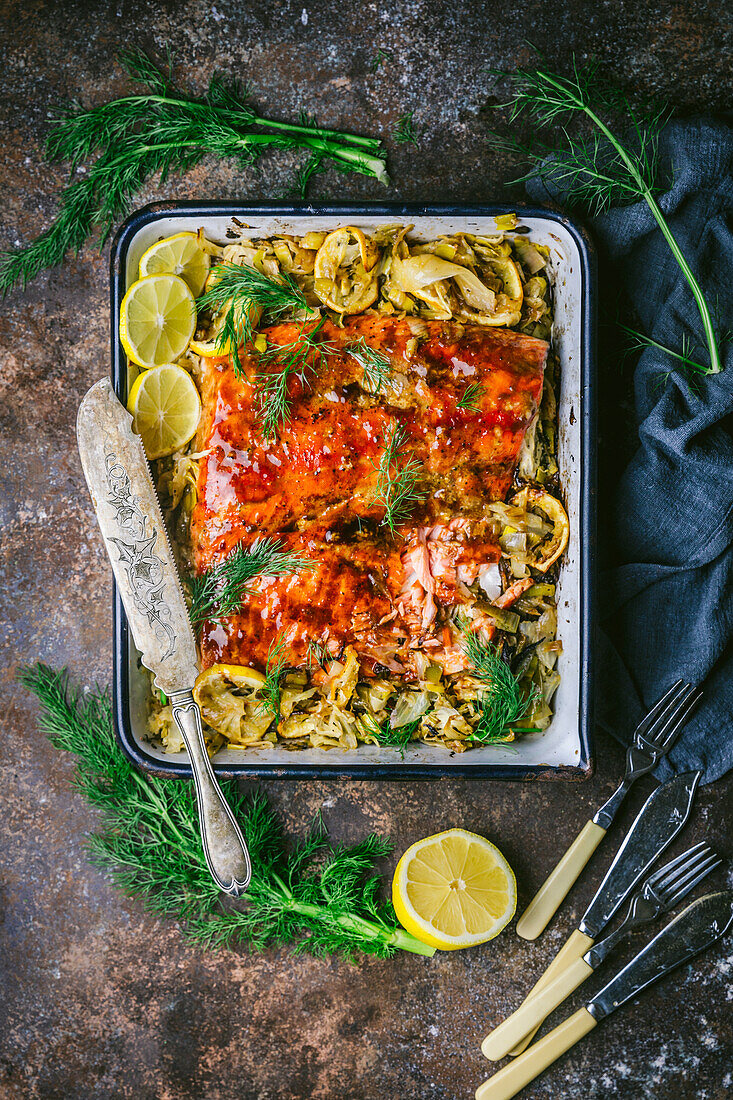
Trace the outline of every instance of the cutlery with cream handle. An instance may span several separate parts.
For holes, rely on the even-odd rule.
[[[534,1032],[548,1015],[552,1012],[601,965],[613,950],[628,934],[653,921],[673,908],[722,862],[705,843],[700,843],[668,863],[649,877],[632,899],[627,916],[618,929],[595,944],[582,956],[575,958],[540,991],[526,999],[521,1006],[494,1031],[491,1037],[496,1049],[503,1046],[511,1049],[530,1032]]]
[[[549,922],[606,834],[629,790],[636,780],[649,772],[670,749],[701,693],[690,684],[678,680],[657,702],[635,729],[631,745],[627,751],[625,775],[619,787],[584,827],[545,881],[517,923],[516,930],[521,937],[530,940],[537,938]]]
[[[546,988],[564,970],[588,951],[627,897],[661,853],[680,831],[689,816],[694,795],[701,773],[691,772],[676,776],[652,792],[639,812],[601,884],[576,929],[525,1000],[529,1000]],[[516,1037],[507,1044],[505,1030],[496,1029],[485,1038],[482,1045],[483,1054],[491,1060],[499,1060],[509,1053],[517,1052]],[[536,1029],[530,1027],[528,1036],[520,1038],[526,1047]]]
[[[724,935],[733,927],[733,894],[728,891],[704,896],[694,902],[675,918],[590,1001],[548,1034],[482,1084],[475,1092],[476,1100],[509,1100],[593,1029],[602,1020],[666,974],[688,961]]]

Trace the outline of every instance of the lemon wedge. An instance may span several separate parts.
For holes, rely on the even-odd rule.
[[[194,297],[187,283],[180,276],[169,274],[147,275],[131,285],[122,302],[120,312],[120,339],[129,358],[140,367],[152,368],[172,363],[182,355],[194,335],[196,323],[196,310]]]
[[[127,407],[133,418],[134,428],[141,437],[148,459],[158,459],[174,453],[191,440],[197,430],[201,409],[201,400],[195,384],[189,374],[182,368],[173,364],[166,364],[142,372],[135,381],[130,391]]]
[[[202,293],[210,268],[210,256],[200,247],[197,234],[189,232],[182,232],[156,242],[145,252],[140,261],[139,274],[141,278],[154,274],[173,274],[183,278],[196,298]]]
[[[397,917],[404,928],[422,942],[442,950],[454,950],[483,943],[494,938],[508,923],[516,911],[516,882],[514,874],[501,852],[485,838],[461,829],[452,829],[420,840],[406,851],[397,865],[392,886],[392,898]]]

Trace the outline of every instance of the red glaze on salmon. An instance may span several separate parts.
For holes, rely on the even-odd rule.
[[[428,322],[423,325],[369,314],[346,320],[343,330],[326,321],[318,332],[329,348],[304,383],[292,375],[289,381],[290,419],[283,424],[276,441],[268,442],[261,433],[256,407],[256,356],[242,357],[246,376],[237,378],[228,359],[208,361],[202,387],[203,409],[196,449],[210,452],[199,464],[198,497],[192,520],[193,561],[199,574],[225,557],[237,544],[264,535],[277,536],[314,562],[314,568],[289,578],[260,578],[239,614],[219,624],[205,624],[202,641],[204,667],[217,661],[264,666],[268,649],[278,635],[288,638],[288,660],[303,664],[309,639],[328,645],[334,654],[350,643],[362,656],[364,668],[390,652],[399,667],[410,669],[409,650],[418,647],[428,653],[439,645],[438,608],[463,602],[481,564],[499,560],[493,523],[486,519],[485,503],[506,497],[525,432],[538,411],[548,344],[509,330]],[[425,495],[395,537],[378,525],[385,511],[372,501],[385,436],[398,422],[408,435],[403,449],[423,466],[419,487]],[[344,349],[361,339],[390,358],[390,383],[376,396],[363,386],[362,365]],[[270,344],[286,345],[298,337],[299,325],[285,324],[263,330]],[[469,410],[458,407],[468,385],[481,387]]]

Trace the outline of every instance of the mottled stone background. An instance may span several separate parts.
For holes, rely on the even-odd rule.
[[[208,953],[186,945],[176,927],[150,918],[86,864],[82,846],[96,819],[71,789],[72,767],[36,733],[34,703],[12,683],[17,665],[37,658],[68,667],[87,682],[110,679],[110,578],[77,459],[72,426],[80,397],[108,368],[107,256],[91,248],[7,299],[0,314],[4,601],[2,774],[2,856],[0,1097],[89,1100],[123,1097],[138,1100],[335,1100],[457,1100],[469,1097],[486,1072],[478,1041],[517,1001],[577,919],[612,852],[601,853],[552,928],[535,946],[524,945],[510,930],[488,948],[425,959],[405,956],[389,962],[292,959],[285,950],[257,956]],[[629,87],[659,92],[684,111],[722,111],[731,105],[731,28],[719,0],[616,0],[467,4],[401,0],[392,3],[163,0],[85,3],[0,0],[2,149],[0,245],[25,243],[50,223],[65,171],[43,165],[41,147],[51,109],[73,95],[95,104],[128,89],[113,53],[131,43],[175,54],[177,75],[200,91],[215,66],[253,81],[263,111],[292,119],[305,107],[326,124],[386,136],[394,184],[386,192],[372,181],[332,174],[316,181],[314,197],[488,200],[502,196],[512,166],[486,148],[485,135],[497,93],[489,69],[528,61],[528,40],[543,46],[552,64],[567,66],[571,52],[597,55],[608,72]],[[488,834],[516,866],[523,905],[596,804],[609,794],[622,768],[621,751],[599,734],[597,775],[585,784],[500,785],[464,781],[386,784],[321,782],[263,784],[291,828],[300,828],[320,807],[335,836],[352,841],[373,828],[392,835],[398,851],[423,834],[456,824]],[[731,960],[723,948],[711,952],[601,1027],[524,1094],[538,1099],[721,1100],[731,1094]],[[268,199],[284,191],[296,162],[280,155],[243,174],[215,161],[138,196],[140,204],[160,197]],[[725,850],[725,782],[703,791],[687,840],[707,835]],[[398,146],[390,138],[397,118],[414,109],[419,146]],[[617,402],[619,430],[628,421],[629,407],[605,379],[600,400]],[[610,470],[617,462],[616,433],[599,444]],[[381,46],[394,58],[374,75],[370,63]],[[649,788],[636,792],[627,818]]]

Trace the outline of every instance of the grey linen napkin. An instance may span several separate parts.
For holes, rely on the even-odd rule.
[[[639,717],[678,676],[702,685],[705,696],[668,758],[657,768],[659,779],[692,768],[704,770],[704,782],[714,781],[733,765],[733,344],[721,348],[725,367],[717,376],[698,376],[693,389],[672,359],[653,348],[643,351],[634,374],[636,450],[612,490],[599,492],[600,527],[607,532],[607,545],[601,548],[608,564],[598,585],[601,633],[597,653],[597,713],[600,724],[626,743]],[[668,124],[659,143],[663,162],[673,167],[673,184],[659,202],[683,252],[725,328],[733,325],[733,129],[703,120]],[[600,246],[601,273],[610,265],[630,299],[645,334],[678,351],[685,331],[704,350],[700,320],[690,291],[645,203],[612,209],[589,222]],[[612,403],[600,410],[601,446],[617,449],[622,408]],[[562,203],[562,189],[534,182],[527,188],[534,199]],[[601,343],[599,371],[619,369]]]

